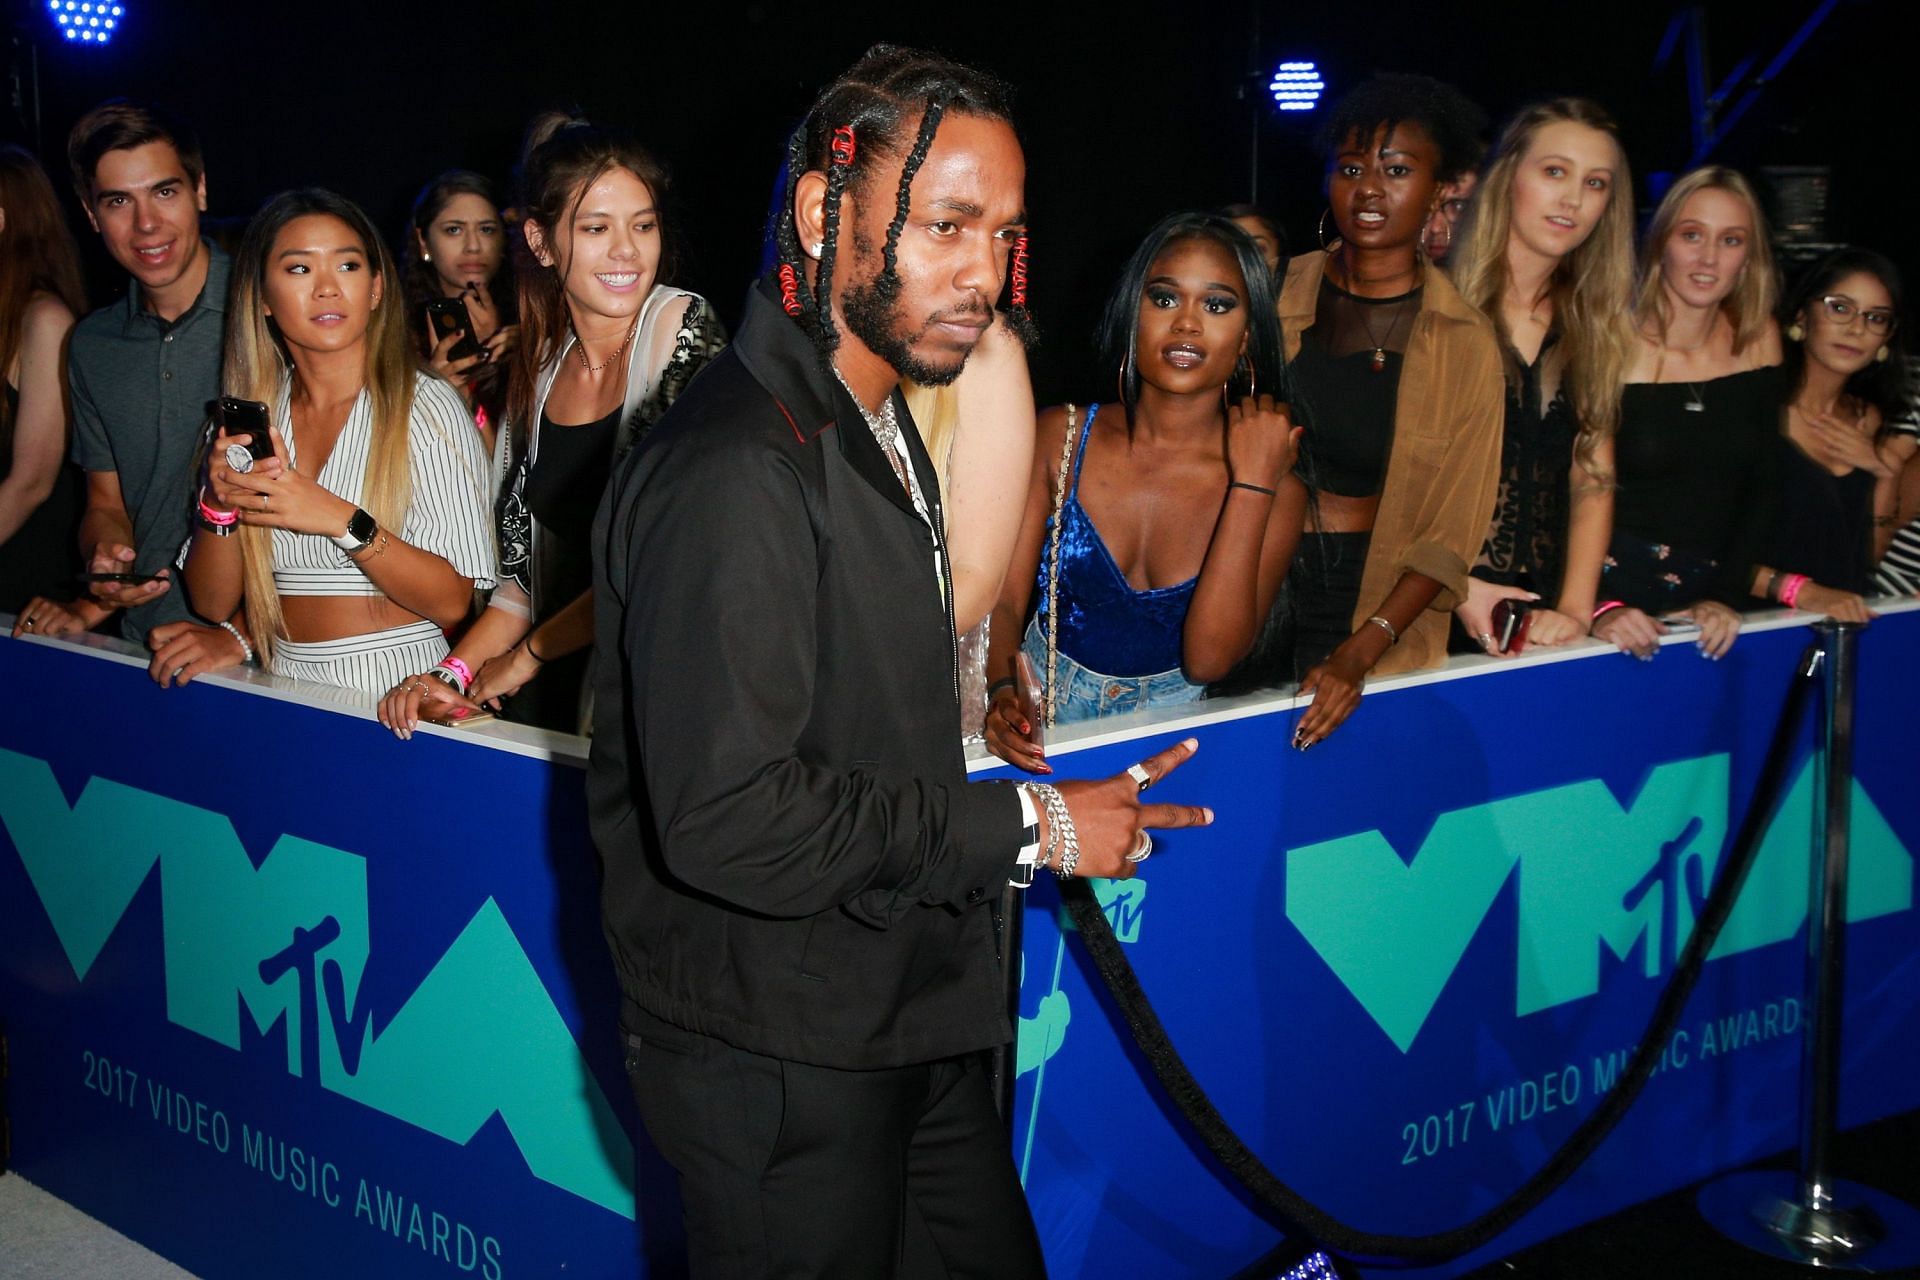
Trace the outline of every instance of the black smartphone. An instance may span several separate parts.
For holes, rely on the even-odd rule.
[[[221,430],[230,437],[247,436],[247,443],[232,442],[227,446],[226,459],[231,469],[244,474],[250,472],[258,463],[274,456],[275,452],[270,433],[268,406],[261,402],[223,396],[218,403],[218,417]]]
[[[1511,654],[1523,646],[1530,621],[1531,603],[1523,599],[1505,598],[1495,604],[1491,616],[1495,645],[1498,652]]]
[[[436,344],[457,331],[464,336],[450,349],[449,358],[455,360],[483,354],[484,350],[476,338],[473,324],[463,299],[458,297],[430,299],[426,305],[429,328]]]
[[[164,580],[163,575],[159,573],[115,572],[90,572],[79,575],[79,581],[86,583],[101,583],[121,585],[143,585]]]

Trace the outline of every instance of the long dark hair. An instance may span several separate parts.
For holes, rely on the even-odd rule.
[[[883,270],[874,287],[884,301],[898,297],[897,248],[910,208],[912,183],[927,154],[944,113],[950,111],[1011,124],[1011,90],[996,78],[933,53],[876,43],[850,69],[823,90],[788,141],[784,190],[772,230],[778,258],[776,271],[788,311],[804,327],[822,353],[831,353],[839,339],[829,300],[838,246],[841,196],[850,189],[863,195],[874,158],[905,153],[896,198],[896,211],[882,247]],[[816,283],[810,286],[794,220],[794,195],[799,177],[811,170],[827,173],[826,220]],[[1010,264],[1011,303],[1007,313],[1016,333],[1030,340],[1033,330],[1025,308],[1026,246],[1023,237]],[[917,133],[908,143],[905,126],[917,117]]]
[[[645,185],[653,199],[661,231],[662,253],[655,285],[671,281],[674,264],[673,239],[665,205],[669,183],[666,169],[638,141],[560,111],[539,116],[530,127],[519,173],[522,219],[540,224],[556,262],[553,267],[542,266],[523,245],[515,253],[519,313],[521,328],[509,403],[511,416],[524,423],[531,415],[538,372],[557,355],[573,323],[566,305],[564,282],[571,263],[572,218],[589,188],[604,174],[624,168]]]
[[[503,212],[493,184],[484,176],[471,170],[457,169],[442,172],[426,184],[415,197],[398,248],[404,282],[408,321],[418,338],[425,335],[424,304],[442,294],[432,265],[422,257],[421,244],[430,228],[453,199],[467,193],[484,199],[500,216]],[[488,295],[500,314],[502,325],[514,323],[517,302],[511,269],[512,254],[503,252],[501,265],[487,282]],[[508,230],[502,217],[502,237]],[[503,239],[503,250],[511,244]]]
[[[0,207],[5,213],[5,228],[0,230],[0,375],[12,365],[20,344],[27,305],[37,292],[57,297],[78,318],[85,310],[77,249],[48,176],[30,152],[12,144],[0,145]],[[0,397],[0,425],[10,416],[7,403]]]
[[[1903,284],[1897,267],[1885,256],[1865,248],[1843,247],[1824,257],[1802,272],[1785,298],[1778,316],[1783,328],[1795,323],[1810,324],[1819,321],[1811,312],[1838,283],[1849,275],[1864,273],[1878,278],[1891,298],[1896,319],[1894,330],[1886,339],[1887,359],[1873,362],[1849,377],[1842,390],[1880,412],[1882,436],[1906,408],[1906,361],[1901,332],[1904,307]],[[1787,341],[1785,346],[1785,368],[1795,396],[1804,385],[1806,356],[1804,341]]]
[[[1272,278],[1255,242],[1227,216],[1196,211],[1172,214],[1156,224],[1130,256],[1107,303],[1101,327],[1100,344],[1103,366],[1116,371],[1129,432],[1133,429],[1140,382],[1137,353],[1140,304],[1154,261],[1172,245],[1189,240],[1210,240],[1230,251],[1241,273],[1248,301],[1248,343],[1245,360],[1247,375],[1238,374],[1229,383],[1229,394],[1240,397],[1255,389],[1288,403],[1293,399]]]

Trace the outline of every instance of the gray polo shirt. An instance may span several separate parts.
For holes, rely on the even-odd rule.
[[[130,281],[126,297],[85,317],[73,329],[68,366],[73,418],[72,457],[87,472],[116,472],[134,531],[137,571],[149,573],[173,566],[190,533],[195,493],[193,460],[211,402],[218,396],[231,258],[211,241],[201,241],[210,261],[206,283],[192,306],[170,324],[143,307],[139,283]],[[192,617],[177,567],[172,588],[157,600],[125,612],[120,627],[125,638],[141,644],[152,626]]]

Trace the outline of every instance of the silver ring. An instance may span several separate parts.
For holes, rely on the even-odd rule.
[[[1483,648],[1491,648],[1494,638],[1492,634],[1484,632],[1477,637]]]
[[[1126,774],[1135,781],[1139,791],[1144,792],[1152,785],[1153,779],[1142,763],[1137,762],[1127,767]]]
[[[32,630],[36,624],[36,619],[29,617],[22,622],[23,629]]]
[[[1127,862],[1137,864],[1142,863],[1150,857],[1153,851],[1153,840],[1149,833],[1143,829],[1138,834],[1134,847],[1125,857]]]

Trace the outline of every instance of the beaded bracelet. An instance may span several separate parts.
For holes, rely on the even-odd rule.
[[[243,662],[249,664],[255,662],[255,652],[244,634],[229,621],[220,621],[217,625],[226,631],[240,644],[243,654]]]

